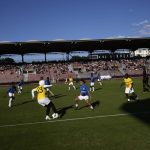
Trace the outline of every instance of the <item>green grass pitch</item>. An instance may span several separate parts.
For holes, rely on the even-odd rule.
[[[54,84],[51,90],[55,93],[55,97],[51,97],[58,110],[62,113],[62,117],[57,120],[51,121],[45,121],[45,109],[38,104],[36,100],[31,100],[31,89],[37,86],[35,85],[25,85],[23,88],[23,92],[21,95],[17,94],[13,108],[8,108],[8,98],[6,92],[7,87],[0,87],[0,149],[3,150],[74,150],[146,150],[150,149],[150,92],[144,93],[142,91],[142,78],[134,78],[135,90],[141,102],[127,102],[124,93],[124,88],[119,88],[122,80],[118,79],[108,80],[103,80],[103,85],[101,88],[96,82],[95,87],[96,91],[92,95],[92,103],[96,105],[95,110],[93,111],[86,107],[84,102],[79,103],[80,110],[74,110],[73,106],[75,97],[79,94],[79,85],[75,83],[78,88],[75,92],[72,88],[69,92],[65,83]],[[11,126],[5,126],[7,125],[13,125]]]

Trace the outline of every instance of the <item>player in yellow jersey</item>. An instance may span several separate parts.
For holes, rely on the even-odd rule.
[[[37,92],[37,100],[40,105],[44,107],[46,107],[46,115],[45,119],[48,120],[52,119],[49,117],[49,116],[50,111],[51,107],[54,113],[52,114],[52,118],[55,119],[59,117],[59,116],[56,110],[55,106],[51,100],[46,96],[46,89],[44,89],[50,87],[50,85],[39,85],[39,86],[33,89],[32,90],[32,99],[36,98],[35,97],[35,92]]]
[[[68,86],[69,84],[68,90],[70,90],[72,85],[73,89],[74,87],[74,90],[76,90],[76,86],[75,88],[73,81],[74,83],[73,78],[71,75],[68,79],[69,83]]]
[[[135,100],[135,99],[138,100],[138,98],[134,91],[133,86],[133,82],[131,78],[130,78],[128,74],[125,74],[125,76],[121,85],[121,86],[124,85],[125,85],[125,94],[128,101],[131,101],[131,98]]]

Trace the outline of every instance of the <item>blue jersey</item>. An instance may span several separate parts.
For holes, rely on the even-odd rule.
[[[8,90],[7,92],[10,93],[15,93],[16,91],[16,87],[15,86],[11,86]]]
[[[45,85],[50,85],[51,84],[49,80],[45,80]]]
[[[95,80],[95,77],[91,77],[90,81],[91,79],[91,83],[92,81],[94,84]]]
[[[84,84],[80,86],[80,94],[83,96],[88,96],[88,94],[89,88]]]
[[[22,86],[23,85],[23,81],[20,81],[18,85],[18,86]]]

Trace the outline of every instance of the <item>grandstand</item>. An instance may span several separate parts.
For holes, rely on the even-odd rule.
[[[46,54],[50,52],[62,52],[66,53],[69,59],[69,53],[75,51],[88,51],[92,57],[93,52],[97,50],[108,50],[111,52],[117,52],[118,49],[130,49],[130,51],[134,51],[138,48],[150,48],[150,38],[136,38],[132,39],[128,38],[126,39],[103,39],[91,40],[87,40],[55,41],[43,41],[21,42],[0,42],[0,55],[7,54],[20,54],[22,57],[22,64],[0,65],[0,84],[4,84],[12,82],[17,82],[22,79],[27,82],[34,82],[39,80],[40,76],[44,76],[45,77],[49,76],[53,82],[64,80],[68,75],[72,75],[75,78],[89,78],[90,74],[94,72],[96,76],[98,73],[102,76],[119,77],[127,73],[133,76],[140,76],[142,73],[142,66],[147,64],[148,73],[150,73],[150,59],[130,59],[129,55],[125,53],[125,57],[118,59],[112,57],[107,60],[99,59],[101,60],[95,60],[91,59],[86,62],[68,62],[53,62],[46,63],[47,59]],[[35,64],[28,64],[24,63],[24,54],[28,53],[43,53],[45,56],[45,63]]]

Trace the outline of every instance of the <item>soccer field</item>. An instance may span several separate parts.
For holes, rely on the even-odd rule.
[[[79,94],[79,86],[76,82],[77,90],[69,90],[68,92],[67,87],[64,83],[56,84],[52,87],[52,91],[55,93],[55,97],[51,97],[59,112],[63,115],[58,120],[44,121],[45,115],[45,109],[38,104],[36,100],[31,100],[31,89],[37,86],[35,85],[24,85],[22,95],[16,94],[15,104],[12,108],[8,108],[8,98],[6,92],[7,87],[0,87],[0,96],[1,94],[0,103],[0,149],[3,150],[57,150],[61,149],[62,150],[146,150],[150,149],[150,92],[144,93],[142,91],[142,78],[138,78],[134,80],[135,91],[138,95],[140,102],[127,102],[127,101],[124,95],[124,88],[119,88],[122,80],[118,79],[108,80],[103,81],[103,87],[99,86],[96,82],[95,91],[92,95],[92,102],[95,107],[94,111],[86,107],[83,101],[79,103],[79,110],[74,110],[73,106],[75,97]],[[88,87],[89,83],[87,83]]]

